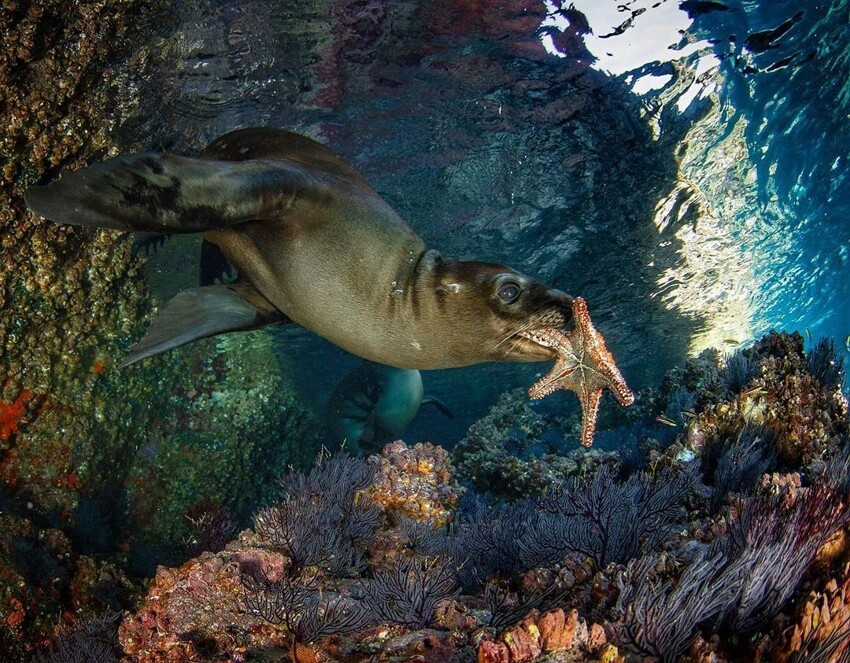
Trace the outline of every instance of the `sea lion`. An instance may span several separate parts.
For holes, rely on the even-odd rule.
[[[47,185],[28,188],[25,202],[39,215],[60,223],[156,233],[198,233],[218,247],[240,276],[237,282],[186,289],[171,300],[121,365],[125,365],[203,337],[293,321],[360,357],[382,364],[409,369],[440,369],[493,361],[531,362],[555,358],[557,351],[522,332],[563,327],[571,320],[571,296],[507,267],[483,262],[448,259],[427,247],[351,165],[322,144],[295,133],[277,129],[255,128],[234,131],[215,140],[196,158],[151,153],[122,156],[72,172]]]
[[[343,444],[352,451],[376,451],[382,443],[397,438],[414,418],[422,405],[431,404],[451,420],[455,417],[446,405],[434,397],[425,395],[421,373],[417,370],[395,368],[364,360],[357,368],[345,376],[333,392],[328,404],[328,427],[332,438],[339,444]]]

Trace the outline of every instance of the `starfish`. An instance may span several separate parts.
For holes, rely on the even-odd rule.
[[[572,310],[576,327],[568,334],[553,328],[524,331],[524,336],[542,345],[554,348],[558,354],[554,365],[551,371],[529,389],[529,396],[533,399],[540,399],[557,390],[569,390],[577,393],[582,409],[582,422],[581,443],[585,446],[592,445],[600,399],[605,388],[611,389],[621,405],[628,406],[634,402],[634,395],[628,387],[605,344],[603,337],[595,328],[590,318],[585,300],[577,296],[573,301]]]

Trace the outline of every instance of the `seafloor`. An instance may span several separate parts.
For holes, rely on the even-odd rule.
[[[144,100],[134,84],[157,54],[140,45],[166,3],[157,0],[57,1],[0,4],[0,94],[3,131],[0,138],[0,644],[2,661],[279,661],[846,661],[850,656],[850,440],[842,361],[829,341],[805,347],[800,334],[773,333],[727,358],[710,350],[667,373],[659,386],[644,389],[626,413],[606,406],[602,422],[629,452],[553,452],[545,424],[521,393],[507,393],[449,454],[438,445],[393,443],[368,460],[335,455],[312,464],[323,442],[318,421],[298,400],[267,334],[256,333],[249,351],[230,351],[231,340],[207,341],[120,372],[113,365],[150,319],[156,304],[140,274],[146,258],[126,236],[44,223],[24,209],[23,188],[94,160],[141,146],[117,137]],[[574,437],[578,420],[561,422]],[[258,503],[271,505],[249,517]]]
[[[27,558],[7,556],[4,561],[5,645],[23,652],[58,626],[43,610],[47,604],[65,609],[58,638],[38,660],[215,661],[676,661],[845,661],[850,653],[850,441],[846,398],[841,394],[842,364],[828,341],[805,353],[801,335],[773,333],[725,360],[709,351],[668,374],[659,389],[640,392],[637,407],[663,422],[657,429],[636,433],[630,452],[518,455],[510,450],[537,445],[542,424],[520,394],[507,394],[450,454],[438,445],[392,442],[377,456],[324,455],[307,474],[292,470],[280,478],[278,499],[254,515],[252,527],[238,533],[223,513],[208,516],[189,548],[195,556],[177,567],[161,566],[143,589],[126,577],[122,563],[99,564],[97,555],[79,555],[61,528],[40,527],[21,516],[3,539],[5,551],[26,548]],[[459,483],[500,487],[485,495]],[[117,594],[135,589],[139,597],[121,602]],[[119,605],[132,606],[119,614],[104,612]]]

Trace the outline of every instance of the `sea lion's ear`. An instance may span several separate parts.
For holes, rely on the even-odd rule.
[[[464,287],[460,284],[455,282],[450,282],[450,280],[446,280],[445,282],[442,282],[437,285],[436,290],[439,293],[443,295],[448,295],[455,294],[461,291]]]
[[[151,324],[143,338],[131,348],[131,353],[119,364],[122,368],[143,359],[183,345],[195,340],[226,332],[255,329],[270,324],[286,323],[291,321],[270,303],[252,286],[246,282],[193,288],[182,291],[167,303],[164,309]]]

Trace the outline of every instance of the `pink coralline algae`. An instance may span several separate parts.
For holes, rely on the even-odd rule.
[[[243,608],[244,589],[240,579],[240,568],[249,566],[261,569],[271,577],[277,577],[288,562],[281,555],[260,549],[246,547],[234,553],[204,554],[175,569],[160,568],[141,607],[133,616],[126,616],[119,630],[119,639],[125,653],[136,661],[175,661],[198,660],[199,650],[206,646],[228,654],[234,662],[253,644],[286,646],[287,636],[282,630],[258,619]],[[200,635],[199,639],[192,639],[193,632]]]
[[[505,631],[495,640],[486,639],[481,641],[477,655],[477,663],[528,663],[539,660],[544,656],[559,652],[571,652],[574,660],[594,661],[603,660],[613,663],[625,660],[616,653],[616,648],[608,644],[603,627],[598,624],[588,626],[575,609],[566,612],[559,608],[539,615],[535,610],[519,622]]]

